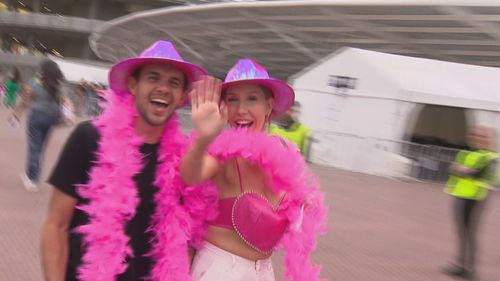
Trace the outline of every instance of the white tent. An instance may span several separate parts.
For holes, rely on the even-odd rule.
[[[106,85],[108,84],[108,77],[109,67],[99,66],[91,64],[63,59],[53,56],[51,56],[50,59],[56,62],[65,76],[66,80],[73,83],[79,83],[82,79],[86,80],[90,82],[95,82],[100,83]]]
[[[394,155],[380,155],[380,151],[395,151],[394,147],[398,141],[402,141],[405,133],[412,124],[411,116],[420,105],[440,105],[472,109],[467,111],[475,124],[499,127],[500,123],[500,69],[395,55],[350,48],[344,48],[293,76],[290,81],[296,91],[297,99],[302,105],[302,122],[311,127],[318,142],[313,145],[311,155],[313,162],[367,173],[391,173],[386,165],[389,158],[394,158]],[[353,89],[341,89],[334,87],[340,77],[347,77]]]

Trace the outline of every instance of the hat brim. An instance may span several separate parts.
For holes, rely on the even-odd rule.
[[[266,87],[272,91],[274,100],[273,105],[273,112],[270,119],[275,119],[285,112],[293,105],[295,98],[295,94],[293,88],[284,81],[272,78],[267,79],[248,79],[236,80],[228,82],[223,83],[221,87],[221,91],[223,92],[232,86],[243,84],[255,84],[260,85]]]
[[[207,72],[200,66],[187,62],[163,58],[154,58],[143,57],[139,58],[132,58],[126,59],[114,65],[109,73],[109,79],[110,87],[116,94],[121,95],[129,94],[128,84],[128,80],[134,71],[145,64],[156,63],[162,63],[167,64],[178,69],[186,75],[188,85],[200,79],[202,75],[207,75]]]

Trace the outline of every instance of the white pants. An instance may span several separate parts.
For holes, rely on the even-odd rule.
[[[196,252],[191,270],[191,274],[194,281],[275,281],[272,263],[270,258],[256,261],[249,260],[238,256],[219,248],[211,243],[205,242],[204,246]]]

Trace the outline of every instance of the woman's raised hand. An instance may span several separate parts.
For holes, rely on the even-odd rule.
[[[221,96],[221,81],[215,77],[209,76],[203,76],[202,79],[194,83],[190,95],[192,107],[192,122],[195,130],[199,138],[202,138],[210,141],[220,134],[227,122],[228,117],[226,105],[223,103],[219,104]]]

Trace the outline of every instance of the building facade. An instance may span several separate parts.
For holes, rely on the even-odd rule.
[[[104,64],[90,49],[88,39],[93,30],[109,20],[135,12],[177,5],[193,4],[194,1],[187,1],[173,0],[169,1],[151,0],[8,0],[0,0],[0,66],[3,76],[8,76],[14,68],[18,68],[22,73],[23,81],[33,75],[39,62],[48,55],[60,57],[92,64]]]

